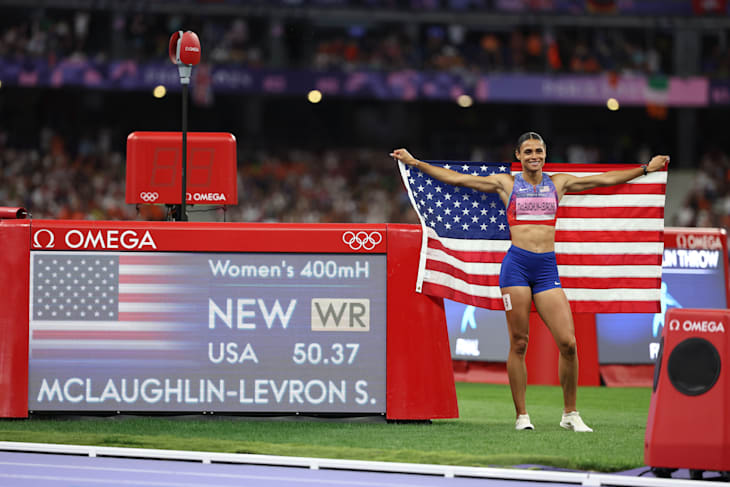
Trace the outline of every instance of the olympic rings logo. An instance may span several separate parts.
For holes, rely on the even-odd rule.
[[[158,199],[159,195],[157,192],[141,192],[140,194],[140,198],[144,201],[148,203],[154,202]]]
[[[342,238],[343,242],[349,246],[353,250],[358,250],[362,249],[367,250],[372,250],[381,242],[383,238],[380,232],[373,232],[369,233],[365,231],[360,231],[356,233],[351,231],[348,231],[343,234]]]

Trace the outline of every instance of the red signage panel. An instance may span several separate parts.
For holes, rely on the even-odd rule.
[[[70,307],[62,319],[47,319],[39,305],[45,298],[45,282],[29,280],[47,271],[40,266],[64,266],[89,254],[105,259],[124,261],[126,279],[131,275],[140,276],[140,282],[124,282],[122,293],[131,294],[144,298],[141,307],[150,308],[148,297],[178,290],[175,286],[188,286],[193,292],[175,294],[194,300],[186,303],[179,300],[156,302],[152,307],[155,313],[170,313],[169,308],[179,311],[200,297],[199,275],[191,274],[191,280],[180,279],[180,270],[190,269],[198,253],[227,253],[221,260],[250,259],[256,274],[246,274],[245,279],[274,278],[274,273],[261,272],[262,258],[270,258],[273,253],[294,253],[286,262],[287,273],[275,277],[290,279],[289,268],[296,270],[291,277],[312,279],[313,285],[301,290],[298,283],[289,286],[293,291],[282,309],[269,286],[224,286],[235,295],[223,298],[217,293],[211,293],[214,305],[217,300],[236,300],[236,313],[243,312],[251,292],[261,293],[261,298],[256,297],[257,310],[252,313],[263,320],[259,329],[266,335],[271,329],[265,319],[279,320],[282,325],[276,332],[283,336],[296,337],[294,328],[313,331],[336,341],[323,346],[319,335],[312,341],[298,341],[291,349],[285,348],[286,372],[300,370],[300,365],[311,365],[313,371],[323,374],[317,353],[327,351],[321,362],[326,366],[357,369],[359,375],[363,369],[354,361],[366,355],[355,353],[364,334],[347,333],[343,336],[344,329],[323,334],[316,327],[328,320],[330,325],[344,317],[356,317],[347,322],[349,327],[364,324],[366,315],[329,312],[314,314],[323,299],[329,299],[329,309],[342,308],[343,298],[333,298],[332,290],[337,284],[355,297],[350,308],[358,310],[364,300],[356,281],[370,277],[370,267],[362,262],[387,259],[387,276],[381,271],[375,286],[386,290],[386,298],[382,302],[387,306],[387,346],[381,345],[387,365],[386,414],[388,419],[423,419],[457,417],[458,411],[454,389],[442,300],[416,293],[413,289],[417,268],[421,229],[415,225],[357,224],[265,224],[194,222],[131,222],[52,220],[0,220],[0,240],[8,243],[0,267],[4,274],[17,277],[8,281],[0,308],[0,315],[10,317],[0,344],[0,394],[0,417],[28,417],[28,399],[39,401],[60,396],[85,399],[94,405],[101,399],[97,392],[80,382],[78,370],[64,380],[68,387],[48,387],[41,396],[29,394],[30,350],[37,350],[41,355],[70,354],[70,360],[82,360],[87,367],[89,361],[79,355],[93,355],[92,360],[106,360],[109,352],[93,347],[58,348],[59,344],[47,332],[71,323],[89,320],[102,330],[118,324],[120,312],[140,315],[139,304],[117,298],[104,320],[83,315],[69,317]],[[230,356],[229,348],[220,348],[235,341],[224,342],[222,336],[248,328],[249,323],[245,321],[227,324],[229,310],[226,305],[216,312],[209,302],[210,296],[204,295],[204,306],[214,310],[213,315],[207,312],[199,324],[189,310],[177,314],[181,324],[191,322],[206,334],[217,334],[198,343],[194,340],[173,340],[185,349],[203,348],[202,356],[218,365]],[[314,385],[291,395],[282,393],[281,397],[317,401],[324,397],[319,383],[339,385],[342,381],[322,380],[313,375],[304,379]],[[236,396],[241,404],[266,403],[273,400],[275,394],[267,395],[245,387],[237,371]],[[365,397],[366,383],[349,381],[355,388],[355,395],[344,395],[335,390],[334,399],[344,402],[352,397],[356,404],[371,408],[374,396]],[[204,396],[191,396],[172,380],[168,383],[171,397],[181,404],[188,401],[200,412]],[[230,390],[221,388],[218,381],[204,381],[196,379],[189,384],[212,384],[215,388],[207,395],[212,401],[225,402]],[[243,278],[240,272],[221,270],[225,264],[204,266],[214,279]],[[312,306],[295,327],[285,328],[282,323],[296,307]],[[103,340],[108,348],[137,352],[137,345],[133,344],[126,350],[127,341]],[[107,389],[108,377],[102,383],[104,401],[115,401],[119,389]],[[171,411],[160,398],[139,394],[140,399],[159,405],[160,410]],[[302,292],[325,292],[325,298],[303,299]],[[251,363],[257,342],[250,345],[252,351],[236,354]],[[157,323],[167,326],[168,322],[146,322],[147,318],[137,316],[141,321],[137,323],[142,329]],[[256,349],[257,353],[270,355],[273,348],[261,345]],[[53,262],[45,257],[62,254],[65,262]],[[146,377],[139,384],[155,385],[156,377]],[[163,277],[162,281],[150,280],[150,269]],[[34,348],[29,344],[31,340],[51,340]],[[63,411],[78,410],[76,400],[71,407],[67,401]],[[76,269],[71,266],[63,271],[85,273],[87,269]],[[354,264],[340,264],[345,258],[357,259]],[[208,321],[211,315],[217,321],[211,331]],[[64,286],[87,285],[80,281],[76,283],[67,282]],[[258,389],[271,380],[258,380]],[[183,362],[189,367],[189,357],[185,354]],[[137,288],[140,284],[146,288],[144,294]],[[118,397],[125,402],[129,396],[123,394]],[[401,364],[394,370],[389,370],[392,364]],[[82,339],[97,340],[87,334]],[[125,403],[129,410],[137,410],[129,404]],[[134,358],[129,364],[139,366]],[[88,265],[105,265],[102,261]],[[342,280],[353,280],[343,286]],[[66,335],[72,341],[79,337]],[[338,355],[340,349],[349,353]],[[373,286],[363,284],[363,290]],[[270,269],[284,266],[284,262]],[[382,396],[375,407],[382,404]],[[254,251],[262,256],[251,256]],[[210,348],[212,342],[219,344]]]
[[[181,204],[181,188],[182,132],[134,132],[127,137],[126,202],[132,204]],[[237,204],[236,149],[236,139],[231,133],[201,132],[188,132],[187,137],[187,170],[186,174],[187,204],[209,204],[226,205]]]
[[[307,224],[189,222],[82,221],[78,220],[32,220],[30,248],[35,251],[118,251],[251,252],[381,253],[387,251],[386,224]]]

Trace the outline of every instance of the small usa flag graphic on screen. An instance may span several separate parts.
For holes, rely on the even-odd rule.
[[[118,288],[119,260],[118,256],[92,256],[61,255],[57,256],[41,257],[35,260],[36,272],[36,282],[34,282],[34,318],[42,320],[116,320],[118,311]]]
[[[186,254],[58,252],[33,252],[32,257],[30,333],[32,358],[89,359],[93,360],[154,358],[182,358],[192,346],[191,332],[201,323],[205,324],[205,294],[200,292],[208,287],[199,264],[194,263]]]

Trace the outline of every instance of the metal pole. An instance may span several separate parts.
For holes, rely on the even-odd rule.
[[[181,178],[182,182],[181,195],[181,200],[179,221],[187,221],[186,206],[186,199],[187,194],[186,189],[186,183],[187,149],[187,134],[188,102],[188,84],[182,84],[182,165]]]

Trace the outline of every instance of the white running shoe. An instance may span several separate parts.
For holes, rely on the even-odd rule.
[[[531,424],[530,419],[528,414],[524,414],[518,416],[516,420],[515,427],[516,430],[534,430],[534,426]]]
[[[584,423],[578,411],[574,411],[569,413],[563,413],[562,418],[560,422],[560,426],[566,429],[571,430],[577,432],[592,432],[593,430]]]

